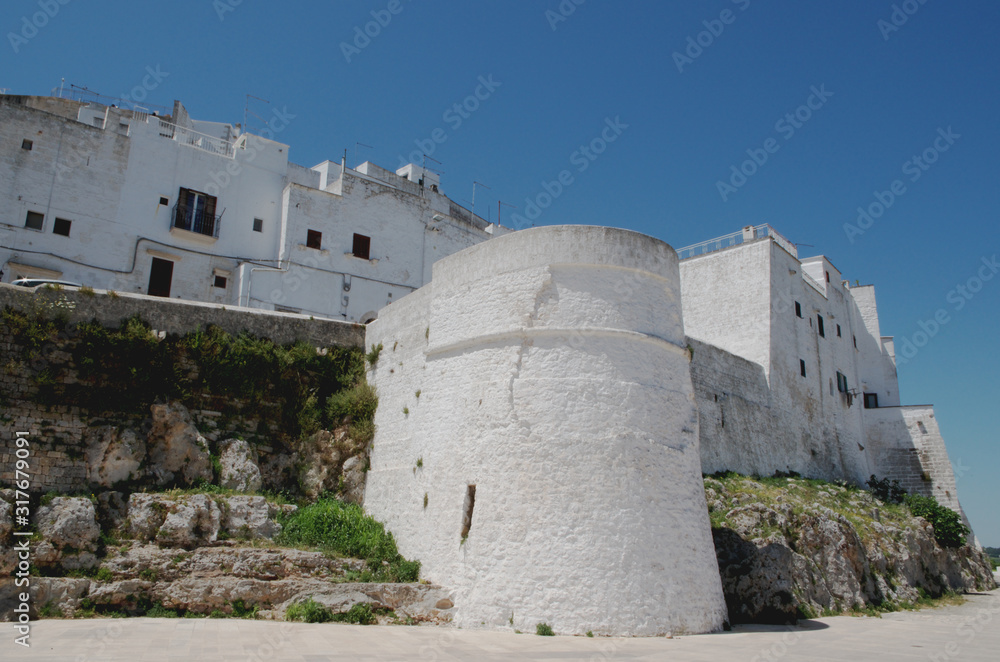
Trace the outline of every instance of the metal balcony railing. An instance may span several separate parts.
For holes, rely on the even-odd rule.
[[[221,224],[221,215],[217,216],[207,214],[204,209],[198,210],[192,207],[178,204],[173,207],[171,218],[171,227],[196,233],[211,237],[218,238]]]
[[[678,257],[682,260],[714,252],[766,237],[772,237],[776,243],[794,257],[798,257],[795,245],[766,223],[713,239],[682,248],[676,250]]]

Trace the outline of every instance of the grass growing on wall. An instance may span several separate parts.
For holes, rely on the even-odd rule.
[[[387,532],[383,525],[364,513],[360,506],[341,502],[333,499],[321,499],[315,503],[301,508],[279,520],[283,528],[276,541],[287,546],[316,548],[334,555],[365,559],[370,569],[359,579],[363,581],[413,582],[418,580],[420,565],[419,561],[407,561],[399,553],[391,533]]]
[[[331,398],[346,390],[347,394],[333,402],[344,403],[360,433],[371,435],[370,423],[377,400],[372,389],[364,384],[365,358],[361,348],[327,348],[322,351],[305,342],[283,345],[247,334],[233,335],[213,326],[181,336],[170,335],[160,340],[140,317],[128,318],[115,330],[92,321],[67,327],[59,317],[43,313],[26,313],[5,308],[0,319],[16,343],[22,345],[33,360],[32,377],[43,404],[75,405],[94,411],[117,411],[128,414],[147,415],[151,404],[176,399],[201,409],[201,401],[192,401],[194,395],[204,393],[241,403],[233,415],[263,416],[269,410],[279,421],[282,432],[294,438],[339,425],[344,405],[330,406]],[[63,384],[61,378],[70,367],[58,354],[69,351],[80,383]]]

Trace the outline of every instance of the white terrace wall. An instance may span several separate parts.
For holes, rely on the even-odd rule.
[[[565,226],[526,230],[495,239],[435,263],[431,284],[387,308],[368,327],[366,344],[383,344],[382,354],[369,376],[380,394],[376,434],[366,492],[365,508],[392,530],[404,555],[421,559],[426,578],[455,589],[458,625],[530,629],[547,621],[557,632],[634,635],[716,631],[726,615],[700,474],[698,426],[680,310],[680,291],[676,253],[665,243],[633,232],[597,227]]]

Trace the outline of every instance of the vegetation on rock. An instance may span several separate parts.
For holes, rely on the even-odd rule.
[[[408,561],[399,554],[392,534],[386,531],[383,525],[364,513],[360,506],[341,502],[333,499],[322,499],[279,518],[283,528],[276,541],[285,545],[318,549],[331,554],[362,559],[368,562],[368,570],[363,572],[360,581],[416,582],[419,576],[420,562]]]

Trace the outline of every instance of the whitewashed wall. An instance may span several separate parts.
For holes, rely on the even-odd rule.
[[[464,626],[532,630],[537,622],[548,622],[557,632],[634,635],[713,631],[722,627],[725,611],[700,474],[697,423],[681,317],[676,255],[665,243],[629,231],[567,225],[526,230],[469,249],[436,263],[432,284],[386,309],[368,328],[367,344],[382,343],[382,355],[370,375],[380,398],[365,507],[394,533],[403,553],[422,560],[426,577],[456,590],[457,623]],[[467,540],[461,538],[467,486],[476,485],[475,507]]]

